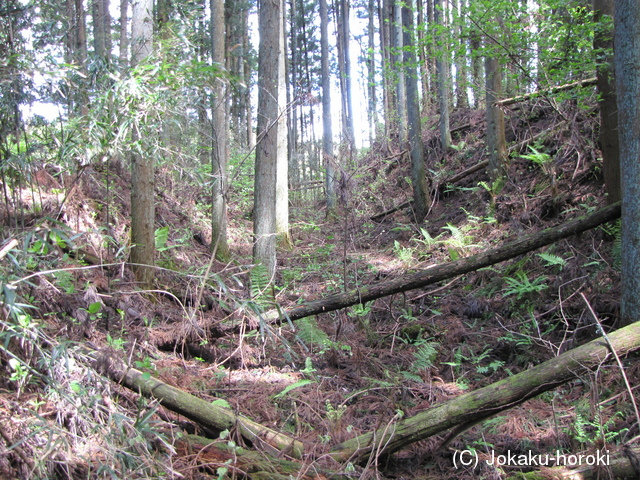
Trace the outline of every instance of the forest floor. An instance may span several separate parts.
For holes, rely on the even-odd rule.
[[[583,294],[606,329],[614,329],[619,317],[619,225],[601,227],[509,261],[435,285],[295,322],[295,328],[262,324],[222,337],[224,321],[256,317],[255,310],[277,304],[283,308],[461,258],[584,214],[605,204],[600,158],[596,146],[596,110],[564,104],[560,110],[535,104],[520,104],[506,115],[508,141],[513,145],[544,131],[533,148],[524,147],[510,157],[505,184],[492,187],[483,169],[450,186],[445,180],[485,159],[483,112],[469,110],[453,115],[454,148],[445,155],[439,150],[435,125],[428,125],[424,136],[433,200],[426,222],[416,226],[410,205],[377,219],[376,215],[410,200],[409,161],[395,141],[378,142],[356,160],[344,160],[338,213],[327,220],[324,202],[309,192],[291,194],[292,249],[279,252],[276,286],[258,294],[251,286],[263,281],[251,265],[251,197],[238,189],[230,192],[229,237],[233,258],[226,264],[214,261],[209,278],[202,276],[209,262],[210,241],[205,190],[191,187],[170,167],[159,167],[157,188],[158,271],[154,290],[142,292],[125,265],[129,194],[126,170],[93,166],[62,179],[40,170],[37,192],[24,190],[24,210],[5,213],[3,238],[18,238],[22,250],[3,259],[4,283],[17,292],[15,304],[31,305],[16,326],[5,320],[0,383],[0,478],[225,478],[258,478],[234,463],[235,456],[185,442],[185,433],[218,439],[220,432],[211,432],[94,373],[88,351],[110,349],[140,370],[206,400],[220,402],[262,424],[303,441],[308,466],[312,458],[328,470],[355,478],[437,479],[508,478],[523,470],[481,462],[476,468],[455,468],[454,451],[474,450],[485,460],[492,453],[588,452],[606,446],[613,450],[634,430],[630,402],[617,369],[604,367],[497,415],[458,436],[445,448],[440,448],[446,434],[435,436],[364,466],[338,465],[325,458],[332,446],[385,425],[398,414],[409,417],[432,406],[522,371],[599,335]],[[629,363],[626,372],[633,386],[640,380],[638,363]],[[234,432],[219,443],[229,445]]]

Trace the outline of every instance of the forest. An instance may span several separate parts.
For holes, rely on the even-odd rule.
[[[0,15],[0,479],[507,479],[511,480],[640,478],[640,363],[640,106],[640,8],[631,0],[1,0]]]

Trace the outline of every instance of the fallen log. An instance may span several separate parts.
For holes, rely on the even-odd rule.
[[[330,454],[337,461],[359,463],[366,461],[371,455],[391,454],[410,444],[455,427],[458,433],[505,410],[509,409],[575,378],[588,370],[595,370],[612,357],[609,345],[603,339],[599,338],[527,370],[487,386],[460,396],[443,404],[428,409],[408,419],[393,421],[384,427],[347,441],[335,446]],[[640,348],[640,321],[609,334],[610,345],[620,357]]]
[[[609,221],[619,218],[622,209],[619,202],[581,217],[521,238],[501,246],[455,261],[433,266],[433,267],[387,281],[354,289],[348,292],[335,294],[300,305],[283,311],[275,310],[262,315],[262,319],[270,322],[288,320],[295,320],[309,316],[333,311],[398,293],[424,287],[450,278],[468,273],[510,259],[591,229]],[[224,325],[228,328],[239,328],[237,321],[230,321]]]
[[[226,442],[201,437],[194,435],[186,434],[173,445],[176,449],[178,458],[174,460],[174,465],[181,459],[186,459],[190,464],[192,470],[198,468],[202,471],[210,470],[212,474],[218,465],[225,465],[230,470],[225,478],[245,478],[249,480],[290,480],[294,478],[298,480],[337,480],[342,479],[349,480],[354,478],[353,472],[340,473],[328,470],[317,463],[302,462],[273,457],[258,451],[245,449],[235,446],[229,447]]]
[[[466,177],[474,173],[487,167],[489,163],[489,160],[485,160],[451,177],[440,184],[440,188],[443,188],[447,185],[455,184]],[[559,127],[557,126],[551,129],[545,130],[536,134],[531,137],[508,147],[509,153],[516,152],[520,153],[529,144],[533,143],[546,134],[551,133]]]
[[[441,185],[441,187],[448,185],[454,184],[466,177],[474,173],[487,167],[490,161],[487,159],[472,166],[444,181]]]
[[[385,217],[390,214],[407,207],[411,205],[413,201],[406,201],[381,213],[375,215],[371,217],[370,216],[370,220],[375,221],[379,220]]]
[[[242,437],[250,442],[255,446],[275,455],[285,454],[295,458],[301,458],[303,451],[303,445],[290,437],[259,424],[242,415],[237,415],[228,409],[206,401],[147,375],[140,371],[129,367],[113,351],[101,351],[94,363],[94,367],[99,373],[132,390],[147,397],[157,399],[161,405],[194,421],[204,427],[220,431],[230,429],[237,428]]]
[[[505,106],[521,102],[537,96],[543,96],[556,93],[562,91],[572,89],[576,87],[582,87],[591,86],[596,84],[597,79],[595,78],[596,77],[569,83],[564,85],[558,86],[543,90],[534,92],[527,94],[505,99],[495,102],[494,106]]]

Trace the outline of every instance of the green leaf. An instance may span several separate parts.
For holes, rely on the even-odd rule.
[[[87,310],[88,310],[89,313],[93,315],[97,314],[100,310],[102,305],[101,302],[95,302],[91,304],[90,304]]]
[[[168,239],[168,235],[169,227],[165,226],[160,228],[155,231],[155,246],[158,251],[164,249]]]
[[[217,399],[210,403],[213,403],[211,404],[218,407],[230,409],[231,407],[231,405],[224,399]]]
[[[567,261],[561,257],[545,252],[536,255],[546,262],[546,266],[552,266],[556,265],[562,267],[566,266]]]
[[[307,379],[302,379],[295,383],[287,386],[283,391],[278,394],[274,396],[274,399],[278,399],[282,398],[289,392],[294,389],[307,385],[311,383],[315,383],[315,381]]]

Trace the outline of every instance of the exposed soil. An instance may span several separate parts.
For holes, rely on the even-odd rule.
[[[289,326],[248,328],[240,336],[222,336],[226,320],[255,318],[254,306],[270,306],[268,298],[250,298],[251,226],[246,202],[230,202],[229,215],[233,260],[227,264],[215,262],[206,282],[201,275],[208,263],[211,238],[204,191],[185,184],[169,167],[158,170],[157,227],[168,227],[168,240],[159,253],[155,289],[143,293],[125,264],[129,209],[127,169],[112,164],[109,168],[88,166],[76,177],[55,178],[43,169],[38,178],[42,209],[33,213],[34,198],[23,192],[24,211],[3,211],[4,237],[17,237],[32,247],[38,238],[45,244],[30,271],[40,273],[18,287],[19,296],[33,306],[46,339],[35,342],[41,348],[68,345],[78,363],[85,358],[76,347],[117,349],[132,363],[164,381],[207,400],[225,399],[232,409],[274,429],[293,435],[304,443],[309,458],[321,458],[333,445],[386,424],[401,410],[405,417],[516,373],[598,336],[596,325],[580,293],[584,294],[606,329],[614,329],[619,319],[619,275],[615,227],[599,228],[522,257],[427,288],[296,322],[296,333]],[[455,150],[441,152],[434,123],[428,125],[424,135],[433,202],[425,224],[416,227],[410,205],[373,222],[370,218],[411,199],[408,159],[394,140],[377,141],[360,160],[346,166],[338,216],[327,220],[322,200],[296,200],[291,208],[294,249],[279,252],[276,301],[283,307],[463,257],[572,218],[605,204],[600,160],[596,144],[596,113],[565,104],[560,111],[540,104],[520,104],[507,114],[507,140],[516,143],[544,131],[535,148],[551,157],[544,166],[514,153],[503,189],[492,193],[483,169],[450,186],[445,180],[485,159],[483,112],[461,111],[452,116]],[[578,379],[474,427],[440,449],[446,434],[425,440],[364,467],[354,466],[355,478],[505,478],[515,470],[483,463],[475,469],[454,468],[453,451],[475,448],[483,458],[491,452],[538,453],[588,451],[638,434],[618,369],[602,368],[592,376]],[[0,381],[0,426],[5,440],[0,478],[29,477],[29,460],[45,455],[47,445],[58,445],[32,426],[48,423],[68,448],[47,457],[56,478],[88,478],[111,454],[72,397],[55,399],[36,378],[31,385],[12,380],[9,357],[3,354]],[[194,450],[177,437],[179,430],[217,439],[219,432],[207,431],[160,407],[151,418],[168,442],[155,450],[180,478],[218,478],[217,469],[234,456],[219,450]],[[79,384],[95,392],[94,421],[122,412],[134,417],[147,410],[134,393],[106,381],[96,382],[87,367],[61,367],[58,380],[75,392]],[[87,268],[45,275],[42,270],[77,266],[84,255]],[[633,386],[640,377],[637,363],[628,363],[626,373]],[[30,359],[38,356],[34,346],[13,345]],[[320,460],[319,465],[343,473],[347,467]],[[28,439],[9,452],[5,448],[30,431]],[[91,313],[91,304],[102,303],[99,313]],[[69,195],[58,194],[62,182]]]

